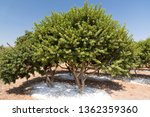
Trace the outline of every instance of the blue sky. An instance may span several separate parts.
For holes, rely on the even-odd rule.
[[[25,30],[32,30],[34,22],[38,22],[44,18],[44,16],[47,16],[51,14],[51,12],[64,12],[68,11],[71,7],[75,7],[73,6],[79,7],[83,6],[85,0],[0,0],[0,45],[6,45],[7,42],[11,44],[12,46],[16,39],[16,38],[24,34]],[[93,5],[102,4],[102,7],[106,9],[106,13],[108,14],[112,14],[113,18],[113,19],[117,20],[122,24],[126,24],[126,26],[130,34],[133,34],[133,37],[136,41],[144,39],[150,37],[150,0],[88,0],[88,3]]]

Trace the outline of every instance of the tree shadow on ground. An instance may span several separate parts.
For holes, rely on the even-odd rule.
[[[90,79],[86,81],[86,84],[94,88],[105,90],[107,93],[111,94],[113,90],[114,91],[117,91],[124,90],[124,86],[121,84],[117,82],[110,80],[98,80]]]
[[[112,90],[123,90],[124,87],[120,84],[116,82],[109,80],[97,80],[90,78],[91,79],[87,79],[85,83],[87,87],[88,86],[102,90],[104,90],[110,94],[112,93]],[[34,78],[30,80],[23,82],[19,87],[15,87],[11,89],[7,90],[7,93],[12,94],[26,95],[27,93],[27,95],[31,94],[32,90],[34,90],[33,87],[33,85],[43,82],[45,82],[45,78],[43,77],[36,77],[38,78]],[[71,84],[75,84],[75,81],[73,79],[69,79],[61,78],[60,76],[55,78],[55,82],[60,82],[64,83],[63,82]]]
[[[131,74],[131,79],[132,77],[135,78],[133,77],[142,78],[146,78],[144,79],[150,78],[150,74]]]
[[[6,92],[10,94],[14,94],[21,95],[30,94],[30,93],[33,89],[33,87],[32,86],[39,83],[44,81],[43,77],[36,77],[38,78],[34,78],[30,80],[30,79],[22,83],[20,86],[12,88],[6,91]]]

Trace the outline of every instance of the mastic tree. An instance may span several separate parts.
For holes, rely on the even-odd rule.
[[[82,89],[84,88],[84,81],[86,80],[85,73],[89,66],[99,69],[114,76],[119,75],[127,75],[133,63],[133,59],[134,55],[133,48],[132,43],[133,45],[132,37],[128,35],[128,32],[125,27],[120,25],[117,21],[112,20],[112,19],[111,15],[106,15],[105,10],[100,7],[97,7],[89,6],[85,2],[85,5],[81,8],[75,8],[71,9],[68,13],[64,14],[64,17],[62,22],[60,26],[59,26],[61,30],[59,32],[62,40],[66,40],[66,43],[62,45],[62,47],[65,53],[64,55],[66,63],[67,63],[74,76],[79,88]],[[68,56],[69,54],[70,58]]]
[[[19,42],[17,41],[15,49],[13,49],[9,52],[8,57],[4,57],[5,60],[10,60],[4,64],[4,69],[8,63],[11,63],[10,67],[18,65],[18,61],[22,62],[22,66],[15,70],[11,69],[10,72],[13,71],[13,75],[19,74],[23,72],[23,77],[25,76],[29,77],[29,73],[33,73],[35,70],[41,74],[46,74],[48,84],[52,84],[57,67],[62,63],[65,63],[68,69],[72,74],[76,83],[81,92],[84,88],[87,77],[86,71],[92,68],[96,71],[100,70],[113,76],[120,75],[129,75],[129,69],[133,68],[134,60],[133,58],[135,54],[132,37],[128,33],[125,27],[120,25],[117,21],[113,20],[111,15],[107,15],[104,9],[100,6],[89,6],[86,2],[82,8],[71,8],[68,12],[62,13],[52,13],[52,15],[44,18],[39,24],[35,23],[34,31],[26,34],[19,39]],[[7,77],[3,78],[4,79],[11,75],[6,73],[8,69],[1,72],[3,76],[7,74]],[[12,78],[12,76],[9,81],[15,81],[16,78],[21,77],[18,75]]]
[[[59,63],[61,60],[61,55],[59,53],[59,36],[60,38],[59,33],[57,29],[58,23],[60,22],[60,18],[58,18],[62,16],[56,13],[53,13],[52,16],[48,17],[44,17],[46,18],[39,24],[35,23],[34,32],[34,37],[33,42],[34,42],[32,46],[34,50],[34,56],[36,60],[37,61],[42,64],[40,66],[43,71],[43,75],[44,73],[46,76],[46,81],[49,86],[53,84],[54,78],[55,73]],[[62,49],[61,51],[63,51]]]
[[[15,84],[16,79],[22,78],[26,77],[28,79],[30,76],[30,74],[34,74],[35,69],[36,71],[37,62],[35,65],[32,59],[33,52],[31,48],[30,40],[32,33],[27,31],[25,35],[20,37],[17,39],[15,47],[10,47],[6,49],[5,50],[1,58],[0,69],[0,79],[2,79],[5,83],[9,83],[14,82]]]
[[[139,41],[137,44],[140,49],[139,54],[140,64],[139,62],[139,67],[145,67],[150,68],[150,38],[145,39],[147,40]]]
[[[53,13],[50,17],[46,17],[40,24],[35,24],[35,46],[34,46],[37,50],[36,55],[41,56],[37,58],[44,62],[43,63],[51,66],[58,63],[65,63],[68,69],[72,73],[77,84],[80,90],[84,89],[86,77],[86,72],[89,67],[95,69],[101,70],[114,76],[119,75],[129,75],[129,70],[133,65],[133,60],[134,54],[132,37],[128,33],[125,27],[120,25],[117,21],[112,20],[111,15],[106,15],[105,11],[103,8],[95,6],[89,6],[86,2],[82,8],[71,8],[68,12],[64,13]]]

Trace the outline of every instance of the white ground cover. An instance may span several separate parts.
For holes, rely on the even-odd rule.
[[[87,86],[85,88],[82,94],[79,93],[78,87],[74,84],[65,83],[59,82],[54,82],[54,86],[52,87],[46,87],[48,86],[44,83],[37,84],[33,86],[33,90],[34,89],[31,95],[33,97],[37,99],[50,100],[62,100],[69,99],[78,100],[82,100],[80,101],[87,99],[87,100],[90,99],[95,101],[102,100],[110,100],[111,98],[109,94],[102,90],[94,88]],[[70,80],[74,79],[73,78],[70,74],[65,73],[63,74],[57,74],[57,76],[61,76],[63,78]]]
[[[78,88],[75,84],[71,84],[62,82],[54,82],[54,86],[52,87],[46,87],[48,86],[44,83],[40,83],[33,86],[34,91],[33,89],[31,96],[37,99],[48,100],[58,100],[73,99],[74,101],[77,100],[82,100],[80,101],[87,99],[87,100],[90,99],[97,101],[100,100],[110,100],[111,98],[111,97],[108,93],[103,90],[90,87],[91,86],[86,86],[85,89],[82,94],[80,94]],[[140,84],[145,85],[145,84],[150,85],[150,78],[147,79],[143,78],[124,78],[125,81],[132,83],[136,83]],[[112,78],[107,76],[101,76],[91,75],[88,77],[89,79],[100,80],[106,81],[108,80],[112,80]],[[60,74],[56,74],[56,76],[60,76],[62,78],[70,80],[73,80],[73,77],[68,73],[62,73]]]
[[[150,87],[150,77],[148,78],[137,77],[129,78],[127,77],[123,79],[124,81],[136,84],[143,85],[149,85]]]
[[[63,83],[55,82],[53,87],[46,87],[48,86],[44,83],[42,83],[35,85],[34,84],[34,89],[32,93],[32,97],[33,97],[37,99],[42,99],[46,100],[57,99],[63,100],[64,99],[78,99],[76,100],[81,99],[79,100],[90,99],[94,100],[105,99],[103,100],[111,99],[111,97],[106,92],[102,90],[89,87],[86,86],[84,91],[81,95],[78,91],[78,89],[76,85],[71,85],[68,83]]]

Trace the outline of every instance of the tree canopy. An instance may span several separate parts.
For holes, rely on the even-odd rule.
[[[61,63],[65,63],[65,64],[74,77],[75,81],[80,89],[83,90],[85,84],[85,80],[87,79],[86,71],[90,68],[94,69],[95,71],[100,70],[113,76],[120,75],[129,75],[129,69],[133,68],[134,63],[134,59],[133,59],[135,55],[132,36],[129,35],[127,30],[125,26],[121,26],[118,21],[113,20],[111,15],[107,15],[104,9],[100,6],[89,6],[86,2],[83,7],[79,8],[71,8],[68,12],[62,13],[54,13],[50,16],[45,17],[39,24],[35,23],[34,32],[26,32],[26,34],[18,38],[16,42],[16,46],[5,54],[3,57],[3,61],[1,65],[0,76],[6,83],[15,82],[16,78],[25,77],[29,78],[29,74],[34,74],[35,71],[41,74],[46,74],[47,81],[50,85],[54,79],[54,75],[58,67]]]
[[[150,38],[145,39],[147,40],[139,41],[137,44],[140,49],[139,52],[140,65],[138,66],[143,67],[141,66],[150,68]]]

